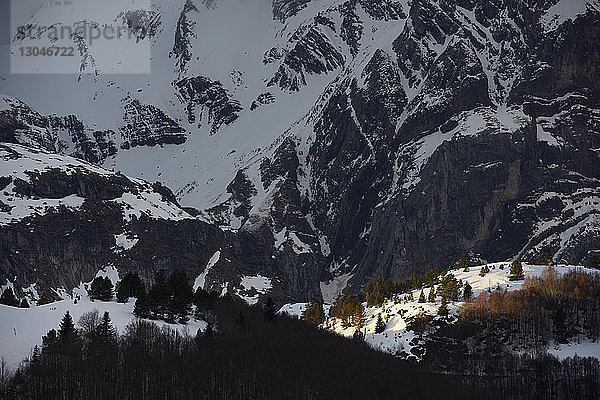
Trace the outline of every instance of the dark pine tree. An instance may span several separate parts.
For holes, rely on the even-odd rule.
[[[75,360],[80,357],[82,348],[82,342],[76,329],[71,316],[68,310],[61,321],[58,332],[58,338],[57,353]]]
[[[23,298],[19,306],[21,308],[30,308],[30,306],[26,298]]]
[[[113,326],[108,312],[104,312],[101,322],[98,326],[96,330],[96,336],[102,343],[108,344],[116,342],[116,332]]]
[[[375,333],[382,333],[385,331],[386,325],[386,324],[381,316],[381,314],[379,314],[378,317],[376,324],[375,331]]]
[[[440,306],[438,310],[438,315],[445,317],[448,315],[449,311],[446,297],[442,297],[441,305]]]
[[[176,270],[172,272],[167,284],[172,297],[169,301],[167,309],[168,313],[178,317],[180,322],[185,323],[189,318],[187,317],[191,305],[194,299],[194,293],[192,284],[187,277],[184,271]]]
[[[210,340],[214,338],[215,336],[215,332],[214,325],[209,321],[203,333],[203,335],[206,339]]]
[[[113,285],[111,281],[108,277],[96,277],[92,282],[90,289],[90,298],[102,301],[110,301],[113,296]]]
[[[440,284],[440,295],[448,301],[458,301],[459,297],[459,285],[456,279],[453,274],[449,273],[445,275]]]
[[[589,257],[587,265],[589,268],[600,269],[600,256],[596,255],[598,254],[594,254]]]
[[[361,328],[357,328],[353,334],[352,339],[352,340],[356,342],[364,342],[365,335]]]
[[[235,322],[235,327],[240,329],[243,331],[247,330],[246,329],[246,322],[244,314],[240,310],[240,312]]]
[[[269,296],[263,308],[264,320],[267,321],[271,321],[275,319],[276,313],[276,309],[275,304],[272,298],[270,297]]]
[[[484,276],[488,273],[490,272],[489,266],[485,265],[481,268],[479,275],[483,277]]]
[[[9,287],[5,289],[0,297],[0,303],[6,305],[10,306],[17,307],[19,306],[19,302],[17,298],[15,296],[13,292],[12,288]]]
[[[62,319],[59,327],[58,336],[60,342],[64,344],[73,343],[78,342],[79,336],[76,329],[69,311],[68,310]]]
[[[510,269],[509,280],[512,281],[520,280],[524,278],[524,273],[521,260],[520,257],[511,263]]]
[[[463,252],[457,263],[457,268],[462,268],[464,272],[468,272],[470,268],[474,266],[475,265],[471,260],[467,253]]]
[[[427,285],[431,286],[438,282],[437,281],[440,271],[439,267],[434,267],[430,265],[425,272],[423,278],[423,282]]]
[[[146,317],[148,314],[148,308],[146,294],[145,290],[140,291],[139,293],[135,303],[134,308],[133,314],[139,317]]]
[[[154,282],[147,295],[147,304],[148,310],[152,315],[154,317],[163,318],[167,312],[172,295],[171,287],[167,282],[166,271],[162,269],[155,273]]]
[[[435,302],[436,297],[435,288],[434,286],[431,286],[428,296],[428,302]]]
[[[465,283],[463,291],[463,299],[466,301],[470,300],[472,297],[473,293],[471,285],[467,282],[468,283]]]
[[[330,309],[329,315],[332,317],[341,318],[343,327],[355,326],[353,327],[361,328],[364,323],[364,308],[360,296],[352,291],[350,288],[346,288],[340,293],[339,293]]]
[[[537,265],[549,265],[551,262],[552,258],[548,252],[543,251],[538,254],[538,256],[536,262]]]
[[[123,303],[127,302],[128,298],[133,297],[138,297],[139,293],[145,289],[144,285],[137,273],[128,272],[119,283],[117,293],[117,301]]]
[[[38,345],[35,345],[33,349],[30,364],[34,369],[37,373],[37,369],[39,368],[42,356],[42,353]]]
[[[424,291],[422,288],[421,290],[418,302],[421,303],[425,303],[426,301],[424,293]]]
[[[323,302],[319,301],[312,300],[305,309],[302,313],[301,318],[305,321],[313,324],[318,325],[322,324],[325,320],[325,315],[323,307]]]
[[[46,354],[55,352],[56,347],[58,346],[59,340],[58,335],[55,329],[52,329],[48,331],[46,335],[42,336],[42,351]]]

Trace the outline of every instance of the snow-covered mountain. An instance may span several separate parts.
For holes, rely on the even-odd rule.
[[[591,251],[600,250],[600,145],[599,6],[596,0],[495,0],[475,1],[275,0],[271,2],[232,0],[185,0],[153,3],[150,12],[134,2],[86,13],[81,2],[47,2],[27,22],[39,26],[67,25],[83,18],[99,24],[122,23],[138,34],[140,45],[152,45],[151,73],[134,75],[96,74],[94,47],[84,47],[80,52],[82,72],[79,76],[5,75],[0,91],[10,96],[0,100],[0,135],[1,141],[35,145],[140,179],[161,182],[175,194],[171,202],[195,208],[207,229],[256,244],[251,251],[239,247],[235,273],[217,263],[205,279],[205,287],[219,290],[231,277],[261,276],[279,284],[286,297],[300,299],[323,296],[328,300],[347,283],[359,285],[377,275],[401,278],[431,263],[446,263],[466,250],[484,259],[507,259],[515,255],[532,256],[543,250],[553,254],[555,261],[586,260]],[[222,244],[195,243],[192,255],[202,254],[192,273],[199,275]],[[9,278],[17,267],[10,258],[2,265],[2,276]],[[185,241],[193,242],[195,233],[184,231]],[[24,225],[14,222],[6,229],[19,230]],[[77,284],[76,275],[59,284]]]
[[[224,231],[200,218],[196,210],[181,207],[170,190],[159,183],[150,183],[101,168],[85,161],[39,148],[0,142],[0,268],[4,284],[14,287],[19,296],[26,295],[33,287],[37,292],[44,290],[58,299],[61,291],[71,289],[92,280],[99,270],[110,267],[124,274],[128,271],[135,271],[149,283],[157,269],[180,269],[197,282],[196,286],[237,295],[253,305],[261,296],[271,294],[281,299],[297,299],[312,291],[307,281],[298,282],[291,271],[279,268],[283,263],[267,238],[240,232]]]

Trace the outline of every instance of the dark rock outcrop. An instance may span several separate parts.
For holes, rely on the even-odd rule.
[[[147,105],[141,104],[139,100],[135,99],[125,105],[124,110],[125,114],[123,120],[125,124],[120,130],[123,141],[120,148],[127,149],[139,146],[152,146],[170,144],[181,144],[185,142],[187,138],[184,129],[162,111],[153,105]]]
[[[187,78],[180,80],[174,84],[186,105],[188,121],[191,125],[197,122],[200,129],[203,119],[204,112],[207,114],[207,120],[211,127],[210,130],[212,134],[216,133],[223,125],[228,125],[235,122],[243,108],[238,101],[231,98],[220,82],[212,80],[208,78],[199,76],[200,77]]]

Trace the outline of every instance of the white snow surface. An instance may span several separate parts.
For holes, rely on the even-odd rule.
[[[102,314],[107,310],[110,314],[112,323],[119,332],[123,333],[128,323],[136,319],[133,313],[135,298],[130,298],[126,304],[117,303],[114,298],[110,302],[91,301],[85,288],[92,282],[83,283],[69,294],[64,290],[56,290],[63,300],[37,307],[34,302],[30,302],[30,308],[26,309],[0,305],[0,356],[5,359],[9,368],[14,369],[27,357],[31,355],[32,348],[36,345],[41,346],[41,337],[51,329],[58,329],[60,321],[66,312],[69,311],[75,324],[84,313],[96,309]],[[195,335],[198,329],[204,329],[206,325],[204,321],[192,319],[186,325],[176,324],[168,324],[160,320],[152,321],[161,326],[166,326],[184,333]],[[118,282],[118,272],[113,266],[109,266],[98,272],[97,276],[108,277],[114,284]]]
[[[199,288],[204,289],[206,284],[206,278],[209,272],[214,265],[219,261],[221,253],[220,251],[216,251],[211,257],[208,262],[204,270],[195,280],[193,288],[195,292]]]
[[[289,303],[291,304],[286,304],[283,306],[281,308],[278,312],[278,314],[286,314],[291,317],[300,318],[302,314],[306,308],[308,304],[309,303]]]
[[[116,173],[75,158],[56,154],[40,149],[31,148],[16,144],[2,143],[0,147],[0,176],[12,177],[13,182],[0,192],[0,201],[11,208],[7,211],[0,211],[0,225],[17,222],[35,214],[44,215],[62,206],[75,210],[80,208],[84,204],[85,199],[76,195],[70,195],[60,199],[27,197],[15,193],[14,180],[19,179],[29,182],[31,178],[29,173],[42,173],[57,169],[68,175],[77,173],[86,175],[95,174],[105,177],[117,176]],[[143,213],[150,218],[176,220],[189,219],[193,217],[173,203],[163,200],[162,195],[154,191],[151,184],[141,180],[130,178],[131,183],[139,189],[137,194],[126,192],[119,198],[110,200],[122,206],[125,220],[130,220],[134,215],[139,218]],[[123,236],[115,237],[118,246],[125,249],[135,243],[123,241]]]
[[[260,294],[265,294],[272,289],[272,284],[271,279],[260,275],[254,276],[242,276],[241,281],[241,285],[244,289],[235,289],[238,296],[244,300],[250,305],[254,305],[258,302]]]
[[[128,233],[121,233],[123,234],[115,235],[115,238],[116,246],[121,249],[125,250],[129,250],[135,246],[139,240],[137,236],[138,235],[132,235]]]
[[[540,18],[546,32],[551,31],[555,29],[567,20],[573,20],[578,16],[586,13],[588,9],[599,11],[600,9],[600,2],[597,0],[559,0],[556,4],[549,8],[545,14]]]
[[[570,343],[552,346],[548,349],[548,353],[553,355],[560,359],[563,359],[576,356],[583,357],[594,357],[600,360],[600,342],[592,342],[586,338],[578,339]]]

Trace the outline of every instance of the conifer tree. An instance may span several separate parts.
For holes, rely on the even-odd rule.
[[[152,313],[154,317],[158,316],[163,317],[167,310],[172,294],[171,289],[167,282],[166,273],[165,269],[162,269],[155,273],[154,282],[147,295],[147,310]]]
[[[463,293],[463,298],[466,302],[467,301],[471,299],[473,294],[471,285],[467,282],[466,282],[464,286]]]
[[[139,317],[146,317],[148,314],[148,308],[145,289],[139,292],[139,293],[135,303],[134,308],[133,314]]]
[[[127,303],[129,296],[123,285],[119,285],[116,293],[117,301],[117,302],[122,303]]]
[[[240,310],[240,312],[236,320],[235,325],[237,327],[244,331],[246,330],[246,323],[244,314]]]
[[[596,269],[600,269],[600,257],[596,254],[592,254],[589,258],[587,264],[588,267],[591,268]]]
[[[39,298],[37,302],[37,305],[40,306],[51,303],[53,301],[43,289],[40,293]]]
[[[448,315],[449,311],[446,298],[444,297],[442,297],[441,305],[440,306],[438,310],[438,315],[445,317]]]
[[[210,340],[214,338],[215,334],[215,330],[213,324],[209,321],[208,321],[204,333],[203,331],[203,335],[206,339]]]
[[[93,299],[97,299],[101,301],[110,301],[113,296],[113,285],[111,281],[108,277],[96,277],[92,282],[90,286],[90,297]]]
[[[117,297],[117,301],[123,303],[127,302],[129,297],[135,297],[137,298],[140,292],[145,289],[143,283],[137,273],[128,272],[119,283],[118,288],[116,295]]]
[[[108,312],[105,312],[100,323],[96,329],[96,336],[101,342],[105,344],[114,343],[116,340],[116,332],[111,322],[110,316]]]
[[[524,278],[524,273],[521,260],[520,257],[519,257],[511,263],[510,270],[509,280],[512,281],[520,280]]]
[[[430,265],[425,272],[423,277],[423,281],[426,285],[430,286],[435,284],[437,282],[439,274],[440,274],[440,270],[438,267],[434,267]]]
[[[475,265],[471,260],[467,253],[463,252],[460,257],[458,262],[457,265],[458,268],[462,268],[464,272],[468,272],[470,268],[474,266]]]
[[[428,296],[428,302],[435,302],[436,297],[435,288],[434,286],[431,286]]]
[[[422,288],[421,290],[418,302],[421,303],[425,303],[426,299],[425,298],[424,291]]]
[[[378,317],[376,324],[375,331],[375,333],[382,333],[385,331],[386,325],[386,324],[381,316],[381,314],[379,314]]]
[[[167,310],[171,313],[179,317],[180,322],[187,322],[187,315],[189,312],[190,307],[194,299],[194,294],[192,284],[187,277],[184,271],[178,270],[174,270],[171,274],[167,283],[169,290],[169,294],[166,296],[171,296],[170,301],[169,299]]]
[[[488,273],[490,272],[489,266],[485,265],[480,269],[480,273],[479,275],[483,277],[484,276]]]
[[[31,362],[31,366],[35,369],[35,368],[39,367],[41,361],[42,355],[42,353],[38,345],[35,345],[32,352]]]
[[[350,288],[346,288],[340,293],[339,293],[330,310],[330,316],[342,319],[342,325],[346,327],[351,326],[359,327],[363,325],[364,321],[364,307],[359,296],[352,292]]]
[[[266,321],[270,321],[274,320],[276,315],[276,311],[275,304],[272,298],[269,296],[265,304],[263,309],[264,319]]]
[[[68,310],[63,317],[60,324],[58,334],[58,339],[61,344],[75,344],[79,342],[79,336],[76,329],[72,318]]]
[[[536,264],[541,265],[548,265],[550,264],[552,259],[550,255],[547,252],[543,251],[539,253],[536,262]]]
[[[29,304],[27,300],[27,298],[23,298],[19,306],[21,308],[30,308]]]
[[[384,281],[381,277],[377,277],[374,281],[368,283],[365,289],[365,301],[367,302],[367,306],[371,306],[378,307],[384,303],[386,299],[391,298],[393,293],[393,282],[389,279]]]
[[[9,287],[5,289],[0,297],[0,304],[9,305],[7,306],[17,307],[19,306],[19,302],[17,298],[14,295],[13,291],[11,287]]]
[[[356,342],[363,342],[365,337],[365,336],[364,332],[360,329],[356,328],[354,334],[353,332],[352,340]]]
[[[575,257],[574,256],[571,260],[570,264],[573,265],[578,265],[579,263],[578,259]]]
[[[313,324],[318,325],[322,324],[325,320],[325,315],[323,307],[323,303],[319,301],[311,300],[305,309],[302,313],[301,318],[305,321]]]
[[[54,351],[59,342],[58,334],[57,333],[55,329],[52,329],[48,331],[46,335],[42,336],[42,349],[43,353],[49,353]]]
[[[440,295],[448,301],[458,301],[459,297],[459,286],[457,281],[453,274],[449,273],[445,275],[440,284]]]

